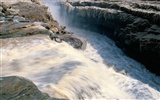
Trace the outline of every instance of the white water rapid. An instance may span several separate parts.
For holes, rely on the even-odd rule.
[[[119,99],[128,100],[133,100],[137,99],[142,100],[160,100],[160,77],[156,76],[145,69],[143,65],[128,57],[117,47],[113,41],[108,38],[97,33],[86,30],[71,27],[67,26],[67,30],[72,31],[77,34],[85,38],[88,42],[86,50],[77,50],[73,48],[65,42],[59,43],[50,40],[48,36],[41,35],[37,35],[25,37],[10,38],[6,39],[1,39],[1,60],[2,58],[0,69],[1,69],[0,76],[9,76],[14,75],[23,76],[33,81],[38,87],[42,91],[47,93],[51,96],[59,98],[63,98],[73,100],[83,100],[81,99],[90,100],[115,100]],[[53,16],[61,25],[66,25],[59,15],[58,6],[54,6],[50,0],[44,3],[49,6]]]

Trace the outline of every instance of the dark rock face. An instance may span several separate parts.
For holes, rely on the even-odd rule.
[[[112,0],[108,1],[109,0],[98,1],[92,0],[94,1],[82,2],[64,2],[61,7],[62,11],[64,10],[66,12],[69,19],[67,19],[73,23],[70,24],[76,23],[76,26],[89,29],[93,31],[97,31],[102,33],[110,37],[114,40],[115,40],[118,46],[122,48],[127,54],[136,59],[142,63],[151,71],[159,75],[160,65],[159,58],[160,60],[160,7],[160,3],[155,1],[133,1],[129,2],[121,0],[113,1]]]
[[[35,84],[31,81],[22,77],[13,76],[10,76],[6,77],[0,77],[0,96],[1,100],[59,100],[61,99],[57,99],[49,97],[49,95],[45,94],[38,90],[38,89]]]

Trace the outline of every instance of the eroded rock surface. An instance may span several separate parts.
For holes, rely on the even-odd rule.
[[[6,38],[11,38],[25,36],[34,35],[38,38],[38,37],[39,36],[34,34],[42,34],[46,35],[53,34],[72,34],[72,32],[65,31],[65,27],[61,26],[57,21],[52,18],[52,16],[49,11],[48,7],[42,4],[41,0],[24,0],[1,0],[0,3],[0,38],[3,42]],[[9,76],[11,77],[0,77],[0,100],[60,100],[58,99],[52,98],[47,94],[45,94],[38,90],[38,89],[34,83],[24,78],[15,76]],[[7,46],[4,41],[1,45],[3,46]],[[10,51],[11,50],[12,52],[12,49],[8,50]],[[7,39],[6,42],[8,42]],[[2,76],[3,72],[1,75]]]
[[[67,12],[67,14],[69,22],[76,23],[77,26],[84,28],[89,29],[93,31],[97,31],[112,38],[112,39],[116,41],[117,45],[119,46],[127,53],[132,57],[136,59],[146,65],[147,68],[151,71],[159,75],[160,65],[159,58],[160,60],[160,2],[158,1],[138,1],[140,0],[133,1],[115,0],[117,1],[109,0],[91,0],[93,1],[75,2],[71,1],[67,2],[63,2],[62,6],[61,7],[62,11]],[[62,13],[63,17],[66,13]]]
[[[38,34],[44,34],[49,35],[47,34],[51,33],[48,29],[41,25],[45,24],[46,23],[40,24],[34,23],[28,22],[30,23],[20,22],[21,23],[17,22],[19,23],[15,22],[11,22],[13,23],[3,24],[0,28],[0,38],[4,38],[15,37],[24,36]]]
[[[13,0],[12,2],[7,0],[3,2],[0,2],[0,26],[4,25],[2,24],[8,25],[13,24],[11,23],[16,22],[22,24],[22,23],[29,24],[35,22],[42,22],[44,23],[40,25],[50,30],[54,33],[67,33],[65,34],[69,33],[70,35],[70,32],[67,32],[63,26],[59,25],[59,23],[55,20],[53,19],[48,7],[42,4],[41,0],[31,0],[26,1],[20,0]]]
[[[3,2],[0,2],[0,38],[7,38],[25,36],[39,34],[49,35],[50,34],[74,34],[71,32],[69,32],[65,30],[66,27],[59,25],[59,23],[55,20],[53,19],[48,7],[44,5],[43,5],[41,0],[31,0],[26,1],[20,0],[14,0],[11,2],[7,0]],[[72,44],[76,44],[79,42],[75,41],[72,41],[72,42],[76,42]],[[68,41],[67,41],[70,45],[72,43]],[[76,39],[79,40],[81,39]]]
[[[1,100],[63,100],[61,99],[52,98],[47,94],[45,94],[38,90],[38,89],[35,84],[31,81],[25,78],[16,76],[9,76],[7,77],[0,77],[0,96]]]

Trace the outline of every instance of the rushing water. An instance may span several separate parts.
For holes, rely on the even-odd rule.
[[[160,77],[156,76],[145,69],[143,65],[128,57],[118,48],[116,46],[114,42],[108,38],[97,33],[86,30],[81,29],[68,26],[67,30],[72,31],[81,36],[86,38],[88,42],[86,50],[77,50],[73,48],[65,42],[61,43],[57,43],[50,40],[48,36],[41,35],[37,35],[25,37],[21,37],[6,39],[1,39],[1,55],[2,63],[0,67],[2,76],[16,75],[25,77],[32,80],[38,87],[42,91],[47,93],[51,96],[75,100],[78,99],[110,99],[149,99],[160,100]],[[62,24],[64,24],[59,15],[57,6],[53,6],[51,2],[46,2],[50,7],[53,16]]]

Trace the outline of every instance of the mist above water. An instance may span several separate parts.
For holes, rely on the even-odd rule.
[[[1,76],[9,76],[16,75],[25,77],[30,79],[37,85],[39,89],[51,95],[52,96],[62,98],[71,99],[75,100],[76,99],[101,99],[106,98],[110,99],[119,98],[133,98],[129,95],[118,86],[114,77],[117,73],[111,68],[109,69],[102,63],[95,62],[86,57],[83,53],[83,51],[76,50],[66,43],[61,43],[61,44],[51,41],[48,37],[40,35],[36,35],[34,36],[13,38],[2,40],[2,43],[6,44],[1,47],[2,57],[2,61],[3,63]],[[107,76],[105,76],[106,74],[107,72]]]
[[[65,18],[68,16],[59,16],[64,14],[66,13],[60,14],[64,11],[60,11],[60,7],[58,6],[52,6],[52,3],[48,3],[46,2],[47,5],[49,5],[52,15],[56,17],[53,17],[62,25],[63,25],[67,26],[67,30],[69,31],[73,31],[74,33],[79,35],[87,39],[88,43],[88,45],[87,50],[83,51],[87,58],[88,58],[96,62],[101,62],[107,66],[105,67],[113,68],[115,71],[133,79],[137,80],[137,83],[133,82],[129,83],[130,85],[126,85],[126,83],[129,82],[124,80],[123,79],[124,83],[120,78],[121,82],[117,83],[123,87],[128,86],[126,90],[127,91],[134,92],[136,96],[137,95],[140,94],[142,95],[141,97],[143,98],[143,95],[140,93],[141,87],[142,86],[143,88],[143,84],[147,84],[156,90],[158,90],[158,96],[160,93],[159,94],[160,88],[160,78],[157,76],[151,73],[147,70],[146,70],[145,66],[144,66],[132,59],[128,57],[118,48],[117,47],[113,41],[106,37],[94,32],[92,32],[88,30],[81,29],[71,26],[69,26],[68,21],[72,21],[72,18],[71,20],[67,20],[70,18]],[[55,9],[58,11],[56,11],[51,9]],[[130,86],[132,83],[133,86],[131,86]],[[133,84],[135,84],[135,87],[134,85]],[[129,86],[130,88],[129,90]],[[144,89],[145,91],[145,88]],[[138,92],[135,92],[136,91]]]
[[[86,99],[142,99],[153,99],[157,100],[160,96],[160,78],[146,70],[144,66],[139,63],[128,57],[117,47],[113,41],[106,37],[97,33],[86,30],[68,26],[64,18],[61,17],[59,13],[59,7],[54,5],[52,2],[44,2],[49,6],[53,16],[61,24],[67,26],[67,30],[75,32],[75,34],[79,35],[85,38],[88,42],[86,50],[77,50],[73,48],[65,42],[59,43],[50,40],[48,36],[41,35],[37,35],[25,37],[10,38],[6,39],[1,39],[2,45],[1,46],[2,60],[3,66],[1,66],[2,71],[0,75],[5,76],[14,75],[23,76],[33,81],[38,87],[42,91],[47,93],[51,96],[60,98],[64,98],[73,100]]]

